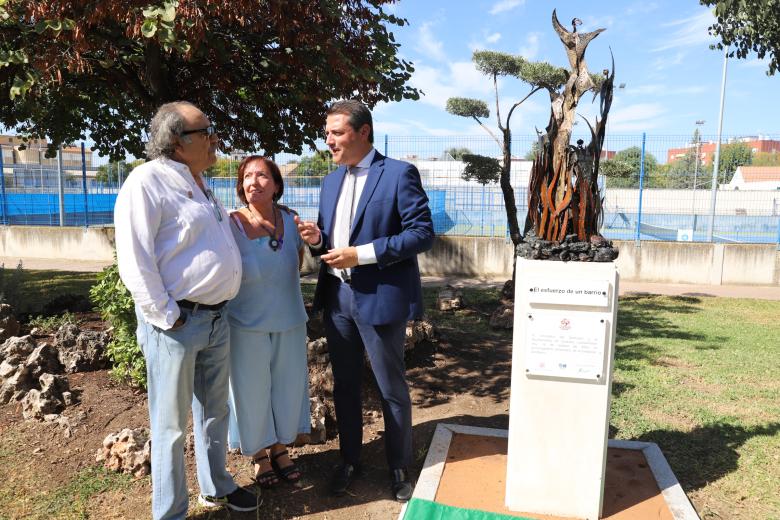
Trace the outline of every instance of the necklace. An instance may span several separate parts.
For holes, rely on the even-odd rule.
[[[272,205],[273,219],[273,231],[269,230],[263,223],[259,221],[252,210],[247,205],[247,208],[253,221],[259,226],[271,232],[269,234],[269,246],[273,251],[277,251],[282,247],[283,243],[283,239],[281,235],[278,238],[274,235],[276,234],[277,218],[277,209],[275,204]]]

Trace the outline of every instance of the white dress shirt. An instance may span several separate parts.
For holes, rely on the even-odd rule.
[[[116,245],[119,273],[146,321],[162,329],[170,329],[181,314],[176,302],[184,299],[203,304],[212,305],[231,299],[237,294],[241,281],[241,256],[230,229],[228,214],[215,197],[208,198],[199,187],[187,166],[169,159],[163,158],[150,161],[134,169],[128,177],[117,198],[114,215]]]
[[[350,212],[353,214],[357,207],[364,187],[367,179],[368,173],[376,152],[376,148],[372,148],[366,156],[353,167],[348,167],[349,172],[354,175],[356,180],[354,196],[350,201],[344,195],[346,182],[350,182],[350,173],[345,174],[336,208],[334,222],[341,222],[341,217],[344,212]],[[373,243],[356,246],[358,261],[358,265],[372,264],[377,262]],[[336,225],[333,230],[331,238],[331,245],[339,243],[349,243],[349,236],[345,237],[341,236],[346,232],[349,234],[345,229],[341,229]],[[328,267],[328,272],[333,275],[341,278],[341,269]],[[351,202],[353,203],[353,207],[349,208]]]

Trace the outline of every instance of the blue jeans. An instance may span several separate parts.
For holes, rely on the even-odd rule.
[[[145,356],[147,368],[148,397],[151,431],[152,515],[155,520],[170,519],[184,519],[187,513],[188,499],[184,459],[184,446],[188,407],[192,408],[197,474],[201,494],[221,497],[234,491],[238,487],[226,469],[226,442],[228,421],[229,329],[223,310],[218,311],[181,309],[186,322],[176,330],[162,330],[145,322],[137,310],[138,321],[137,338]]]

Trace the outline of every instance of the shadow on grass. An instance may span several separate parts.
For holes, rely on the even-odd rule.
[[[213,519],[284,519],[329,512],[335,513],[342,509],[375,502],[391,500],[389,471],[385,462],[384,441],[381,437],[363,444],[362,461],[364,474],[351,485],[348,494],[342,497],[332,497],[328,491],[328,482],[333,471],[341,459],[337,449],[302,455],[295,459],[303,474],[299,487],[283,484],[262,493],[264,503],[257,512],[243,513],[224,510],[191,512],[188,518],[200,520]],[[418,424],[413,427],[415,453],[414,460],[409,469],[412,483],[417,481],[436,427],[440,423],[459,424],[471,426],[506,429],[508,425],[508,414],[499,414],[489,417],[462,415],[433,420]],[[401,505],[392,501],[385,510],[390,518],[396,518]],[[366,512],[354,512],[355,517],[363,517]]]
[[[752,427],[745,427],[719,422],[698,427],[689,432],[670,430],[653,430],[642,435],[636,440],[650,442],[658,444],[680,483],[686,491],[696,490],[738,469],[739,454],[737,450],[746,442],[755,436],[772,436],[780,432],[780,423],[776,422]]]
[[[695,314],[702,311],[698,306],[701,302],[701,298],[688,296],[661,297],[653,295],[630,295],[621,298],[617,323],[615,360],[618,367],[627,370],[636,370],[631,365],[631,361],[645,361],[654,362],[661,354],[659,349],[651,344],[647,340],[667,339],[677,341],[686,341],[701,343],[692,347],[698,350],[713,350],[721,348],[724,338],[689,332],[674,324],[669,315]]]

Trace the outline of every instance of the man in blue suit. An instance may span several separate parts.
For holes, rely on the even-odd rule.
[[[322,260],[314,302],[315,310],[322,308],[334,378],[334,396],[342,462],[331,482],[331,493],[343,496],[353,480],[361,475],[362,417],[361,384],[365,349],[381,393],[385,432],[385,450],[392,481],[392,492],[396,500],[407,501],[413,490],[406,470],[412,461],[412,435],[411,402],[405,377],[404,344],[407,321],[421,317],[423,311],[422,292],[416,255],[431,248],[434,234],[428,202],[417,169],[411,164],[382,156],[373,146],[373,126],[370,110],[360,102],[349,100],[334,103],[327,112],[325,131],[327,144],[339,168],[324,178],[321,190],[318,223],[298,221],[300,233],[315,255],[320,254]]]

